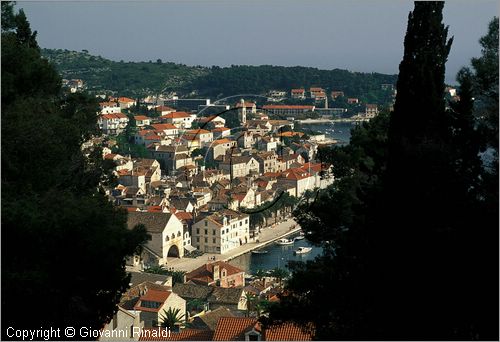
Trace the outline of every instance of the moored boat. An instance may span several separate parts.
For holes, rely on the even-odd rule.
[[[269,252],[266,250],[254,250],[253,249],[252,254],[266,254]]]
[[[311,251],[312,249],[312,247],[299,247],[298,249],[293,252],[296,254],[305,254]]]
[[[291,240],[283,238],[278,240],[277,239],[276,244],[281,245],[290,245],[294,243],[294,240]]]

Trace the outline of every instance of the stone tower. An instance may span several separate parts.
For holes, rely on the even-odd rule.
[[[246,123],[246,108],[244,99],[242,98],[240,101],[240,107],[238,111],[238,115],[240,123],[243,125]]]

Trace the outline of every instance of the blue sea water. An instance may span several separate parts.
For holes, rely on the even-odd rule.
[[[305,261],[313,259],[322,252],[322,248],[313,246],[305,239],[301,240],[296,240],[293,245],[282,246],[272,243],[260,249],[263,250],[267,250],[268,254],[259,254],[247,253],[229,261],[229,263],[244,270],[248,273],[253,274],[258,270],[262,270],[266,271],[277,267],[282,268],[287,268],[288,261]],[[297,255],[293,253],[298,247],[311,247],[313,248],[309,253]],[[293,235],[290,238],[297,236]]]

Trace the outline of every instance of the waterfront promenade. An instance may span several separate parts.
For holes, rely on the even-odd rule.
[[[342,122],[346,123],[355,122],[363,122],[368,121],[371,119],[360,117],[356,118],[348,118],[328,119],[311,119],[295,120],[295,122],[297,122],[301,124],[312,124],[331,123],[337,123]]]
[[[206,253],[199,257],[195,258],[185,258],[179,259],[173,258],[169,258],[166,268],[177,270],[189,272],[201,266],[206,263],[213,262],[212,257],[216,261],[220,260],[227,261],[256,249],[260,248],[277,240],[285,236],[298,232],[300,228],[293,219],[290,218],[280,223],[273,227],[269,227],[262,229],[258,238],[259,242],[250,242],[234,249],[227,253],[219,254]]]

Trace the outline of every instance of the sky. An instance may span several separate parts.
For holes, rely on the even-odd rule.
[[[16,7],[24,9],[33,30],[37,30],[39,46],[46,48],[57,48],[80,51],[86,49],[90,53],[114,60],[135,61],[162,60],[190,65],[217,66],[242,65],[260,65],[307,66],[329,69],[339,68],[354,71],[396,74],[403,55],[403,41],[406,30],[408,14],[413,9],[413,2],[393,0],[302,0],[255,0],[251,1],[227,0],[184,0],[175,1],[18,1]],[[477,40],[487,32],[488,22],[499,12],[499,2],[495,0],[453,0],[445,2],[444,23],[449,26],[449,36],[455,36],[447,64],[446,79],[447,83],[454,83],[456,74],[461,67],[469,64],[471,58],[479,56],[482,50]]]

